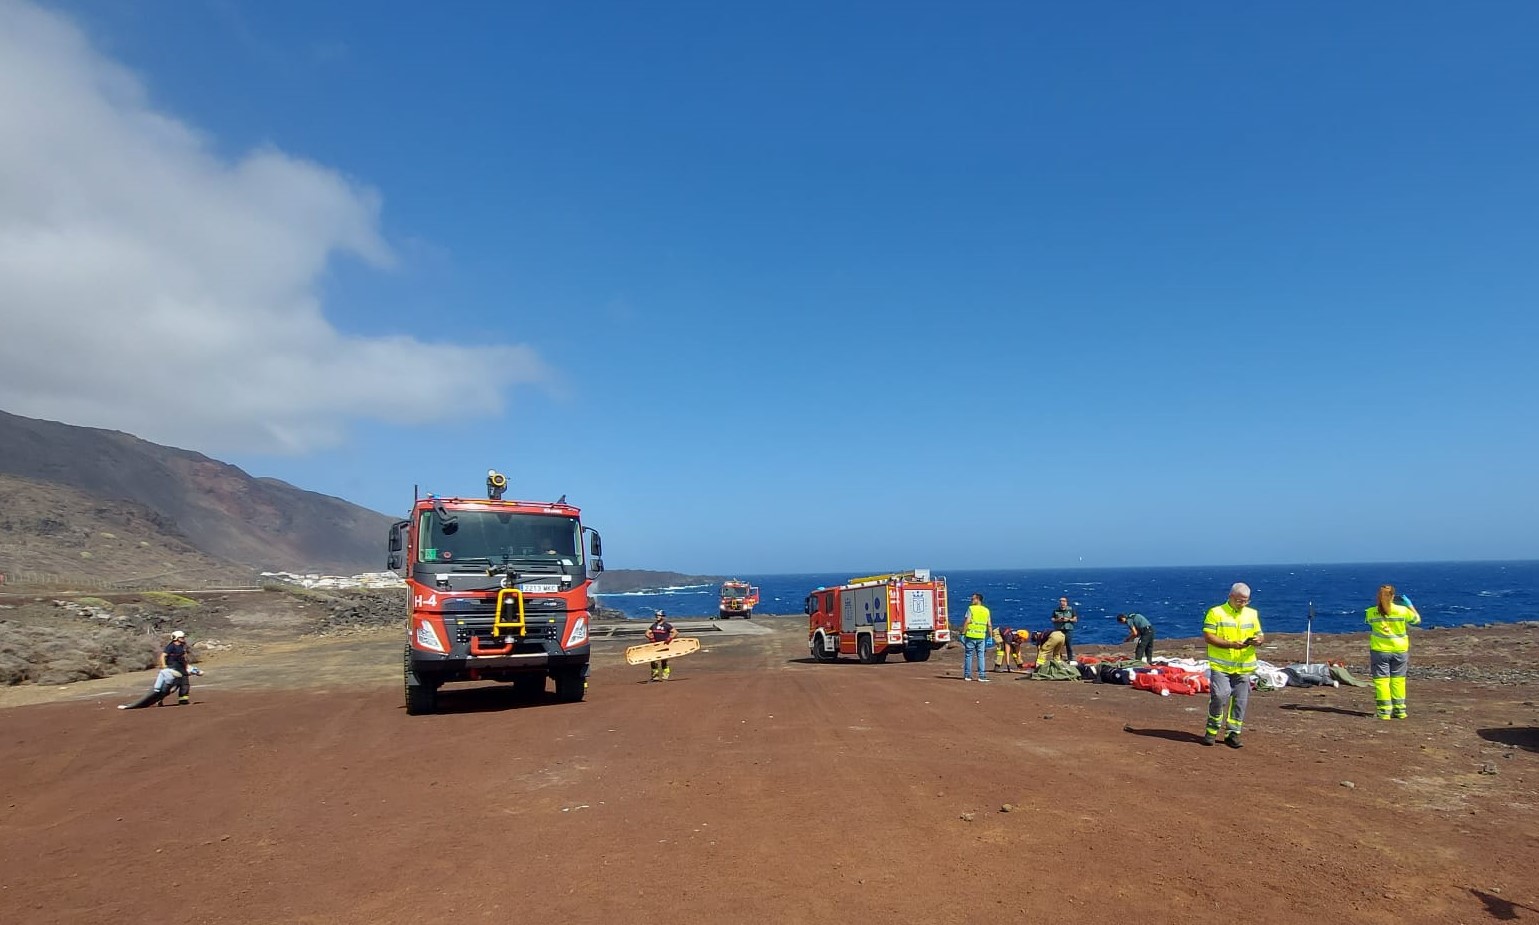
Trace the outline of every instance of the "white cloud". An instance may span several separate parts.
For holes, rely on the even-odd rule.
[[[472,415],[497,411],[508,386],[546,381],[549,372],[534,351],[522,346],[465,347],[424,343],[408,336],[358,336],[341,333],[326,320],[317,289],[328,262],[340,253],[388,269],[394,256],[379,230],[379,196],[335,171],[267,147],[232,162],[219,157],[193,127],[153,107],[137,77],[101,54],[69,20],[22,0],[0,0],[0,409],[77,424],[122,429],[153,440],[210,451],[302,452],[341,441],[350,418],[427,419],[451,410]]]

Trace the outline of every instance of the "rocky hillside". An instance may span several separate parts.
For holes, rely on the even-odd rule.
[[[70,487],[0,475],[0,573],[6,576],[0,589],[22,587],[65,587],[83,589],[118,587],[197,587],[211,584],[245,586],[256,579],[253,570],[202,553],[161,514],[131,501],[96,499]]]
[[[385,536],[392,518],[333,497],[302,490],[279,480],[253,477],[239,468],[194,452],[157,445],[125,433],[32,419],[0,412],[0,473],[13,491],[23,480],[73,492],[57,495],[58,509],[48,510],[46,497],[25,516],[9,517],[10,526],[0,526],[0,571],[25,572],[48,545],[50,561],[80,554],[79,537],[124,531],[126,518],[150,529],[147,535],[131,535],[132,540],[179,553],[178,542],[210,561],[258,570],[319,571],[352,573],[381,569]],[[124,561],[125,574],[142,564]]]

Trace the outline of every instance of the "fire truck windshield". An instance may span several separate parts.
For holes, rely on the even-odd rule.
[[[582,565],[580,524],[574,517],[487,511],[450,511],[447,521],[431,511],[421,512],[417,525],[417,561],[421,563],[465,563],[496,565],[519,560],[568,560],[575,565]]]
[[[723,589],[722,596],[726,598],[737,599],[741,599],[746,598],[747,592],[746,588],[729,586]]]

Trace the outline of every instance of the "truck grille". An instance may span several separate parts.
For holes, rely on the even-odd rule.
[[[501,641],[492,635],[492,619],[488,617],[483,619],[465,619],[462,625],[456,625],[453,629],[455,640],[459,643],[468,643],[474,635],[484,643],[495,643]],[[546,622],[550,618],[543,617],[536,619],[531,616],[526,618],[525,634],[522,638],[527,641],[558,640],[564,620],[560,622]]]

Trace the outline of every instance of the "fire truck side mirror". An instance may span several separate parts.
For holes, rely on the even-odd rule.
[[[405,533],[409,525],[409,521],[398,521],[391,526],[388,543],[387,569],[393,571],[401,569],[404,564],[404,545]]]
[[[598,558],[595,558],[591,560],[592,562],[591,572],[596,575],[604,571],[604,565],[602,559]]]
[[[602,543],[600,535],[593,529],[584,527],[584,531],[589,533],[590,556],[596,559],[602,557]]]

